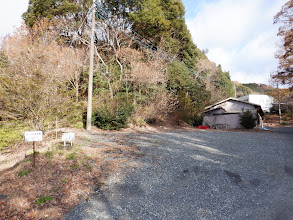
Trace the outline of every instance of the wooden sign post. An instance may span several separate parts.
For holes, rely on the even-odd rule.
[[[25,142],[33,142],[33,168],[35,165],[35,142],[38,141],[42,141],[43,137],[43,132],[41,131],[32,131],[28,132],[25,132]]]

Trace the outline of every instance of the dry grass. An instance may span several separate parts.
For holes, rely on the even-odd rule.
[[[289,126],[293,126],[293,119],[292,114],[287,113],[283,113],[282,116],[282,124],[279,123],[279,115],[275,114],[266,114],[265,117],[264,124],[265,126],[278,127]]]
[[[135,158],[140,156],[136,148],[117,145],[115,146],[109,146],[98,148],[85,147],[77,149],[67,149],[61,146],[51,151],[39,154],[36,158],[36,166],[32,168],[32,156],[29,156],[19,163],[14,167],[4,171],[0,172],[0,219],[59,219],[82,199],[86,199],[95,186],[101,187],[111,174],[121,170],[123,165]]]

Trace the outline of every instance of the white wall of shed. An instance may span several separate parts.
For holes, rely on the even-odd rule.
[[[273,105],[274,100],[273,97],[266,95],[256,95],[252,94],[250,95],[244,96],[237,99],[244,101],[248,101],[248,102],[256,104],[261,105],[263,111],[269,112],[270,109]]]
[[[230,100],[228,101],[220,104],[218,105],[225,109],[226,112],[240,112],[244,111],[249,110],[253,113],[257,112],[256,111],[256,109],[253,105],[240,102],[234,101],[235,100]]]
[[[241,124],[240,126],[239,119],[239,114],[226,114],[224,115],[220,115],[208,116],[204,116],[203,121],[203,125],[206,126],[214,127],[215,125],[220,124],[229,125],[227,126],[231,129],[239,128],[243,128]]]

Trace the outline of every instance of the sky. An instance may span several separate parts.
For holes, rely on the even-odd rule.
[[[185,16],[187,25],[192,35],[193,41],[201,50],[208,49],[207,57],[218,65],[220,64],[225,71],[229,71],[231,79],[243,83],[255,82],[256,83],[268,83],[271,73],[276,70],[278,62],[274,57],[277,47],[278,38],[277,33],[278,26],[273,25],[273,17],[281,8],[281,6],[285,4],[287,0],[182,0],[185,6],[186,12]],[[29,0],[13,0],[7,1],[1,0],[2,2],[0,9],[0,39],[6,35],[13,33],[14,28],[19,27],[22,21],[21,16],[27,9]]]
[[[6,0],[8,1],[1,0],[0,7],[0,38],[3,38],[5,35],[13,33],[14,29],[15,28],[20,26],[22,21],[21,15],[27,10],[29,0]]]
[[[273,24],[273,17],[288,0],[183,0],[186,10],[186,19],[187,25],[192,35],[193,40],[199,49],[208,49],[208,58],[217,64],[221,64],[223,70],[229,71],[232,80],[238,81],[242,83],[264,83],[268,84],[270,78],[270,74],[277,69],[278,61],[274,56],[277,49],[277,43],[281,40],[277,36],[278,26]]]

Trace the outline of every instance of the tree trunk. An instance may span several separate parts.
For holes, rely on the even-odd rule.
[[[126,79],[126,90],[127,102],[129,100],[128,93],[129,90],[128,85],[128,80],[127,73],[125,77]]]
[[[109,77],[108,80],[107,80],[110,92],[111,99],[115,98],[114,97],[112,88],[111,83]]]
[[[76,101],[80,100],[79,99],[79,82],[77,78],[76,80]]]
[[[281,116],[281,105],[279,100],[278,105],[279,119],[279,123],[281,124],[282,117]]]

